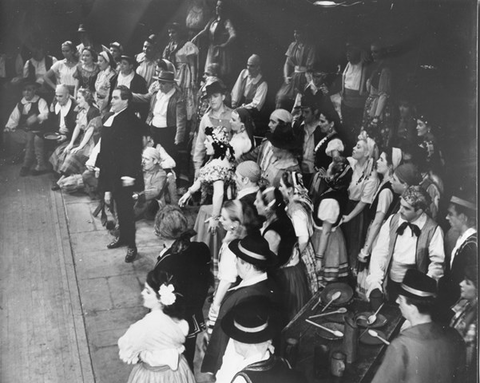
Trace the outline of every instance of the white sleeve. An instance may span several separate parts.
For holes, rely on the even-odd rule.
[[[249,104],[245,105],[245,108],[255,108],[260,111],[262,108],[265,102],[266,97],[268,90],[268,85],[265,80],[263,83],[259,85],[256,91],[255,95],[253,99]]]
[[[428,275],[438,281],[442,277],[444,273],[444,263],[445,259],[444,246],[443,230],[438,225],[429,245],[429,253],[430,263],[428,269],[427,275]]]
[[[327,222],[333,225],[337,220],[340,213],[340,207],[338,203],[335,199],[325,199],[321,201],[319,206],[317,215],[319,219],[323,222]]]
[[[164,169],[169,169],[174,168],[176,167],[176,163],[174,160],[166,151],[160,144],[157,144],[156,148],[158,152],[159,150],[160,156],[160,166]]]
[[[41,122],[42,122],[48,119],[49,111],[48,105],[46,101],[42,98],[40,98],[38,104],[39,109],[39,113],[38,117]]]
[[[382,226],[378,235],[376,243],[372,250],[369,274],[367,278],[367,283],[368,287],[367,296],[375,289],[379,289],[383,292],[383,282],[387,271],[388,263],[388,258],[390,235],[390,224],[393,216],[390,216]]]
[[[21,114],[16,104],[13,110],[10,115],[9,119],[6,125],[6,130],[15,130],[18,126]]]

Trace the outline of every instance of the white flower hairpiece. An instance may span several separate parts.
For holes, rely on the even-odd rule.
[[[168,285],[164,284],[162,285],[161,285],[159,290],[160,302],[165,306],[169,306],[176,302],[176,296],[174,292],[175,288],[172,284]]]

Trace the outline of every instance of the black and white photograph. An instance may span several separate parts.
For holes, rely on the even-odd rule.
[[[479,4],[477,0],[0,0],[0,261],[0,383],[475,383],[479,382],[477,197],[478,169],[478,40]]]

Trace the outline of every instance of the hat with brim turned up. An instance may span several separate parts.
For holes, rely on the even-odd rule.
[[[240,258],[246,262],[261,267],[270,267],[276,264],[276,256],[270,249],[267,240],[259,234],[249,235],[242,239],[233,240],[229,245],[229,249],[239,258]]]

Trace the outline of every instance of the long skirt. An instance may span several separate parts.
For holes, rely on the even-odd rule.
[[[324,284],[337,281],[340,278],[344,278],[348,276],[348,257],[347,250],[343,233],[339,226],[335,230],[330,233],[327,244],[319,276],[319,283]],[[318,249],[320,244],[322,234],[321,230],[316,229],[312,236],[312,242],[315,249]]]
[[[300,261],[297,265],[281,268],[276,271],[276,275],[282,292],[283,300],[288,316],[288,321],[292,320],[293,318],[309,300],[312,295],[310,291],[309,284],[304,264]]]
[[[347,249],[350,268],[356,271],[357,257],[364,243],[368,226],[368,206],[363,209],[364,210],[349,222],[342,225],[343,230],[344,232]],[[355,207],[358,201],[349,200],[346,214],[349,214]]]
[[[203,242],[208,246],[212,255],[212,269],[215,279],[217,278],[218,272],[219,253],[224,236],[227,234],[219,222],[217,227],[216,234],[212,235],[208,230],[209,222],[204,222],[212,216],[213,205],[204,205],[200,207],[194,226],[194,230],[198,233],[192,239],[192,241]]]
[[[319,270],[317,269],[317,265],[315,259],[315,252],[311,240],[307,245],[300,255],[300,259],[301,259],[305,267],[310,289],[312,295],[316,293],[319,287],[318,284],[318,278]],[[294,251],[298,251],[296,248]]]
[[[178,369],[174,372],[170,367],[166,366],[153,367],[145,363],[139,363],[135,365],[131,372],[127,383],[195,383],[195,378],[186,361],[183,355],[180,355]]]

